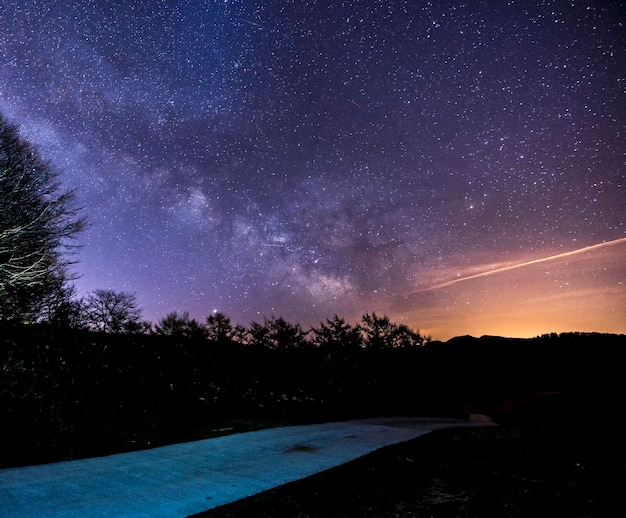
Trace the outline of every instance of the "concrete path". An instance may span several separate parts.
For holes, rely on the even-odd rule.
[[[489,423],[437,418],[380,418],[302,426],[282,427],[232,435],[118,455],[20,468],[0,470],[0,516],[4,518],[51,517],[116,517],[182,518],[345,463],[384,446],[408,440],[437,429],[461,426],[481,426]]]

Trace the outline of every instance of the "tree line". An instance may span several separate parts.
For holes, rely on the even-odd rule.
[[[188,312],[171,312],[153,324],[141,320],[141,313],[134,294],[101,289],[93,292],[83,299],[71,299],[55,312],[47,322],[57,326],[115,334],[150,334],[166,336],[178,339],[201,340],[223,344],[231,343],[266,347],[272,349],[291,349],[307,347],[317,347],[328,350],[387,349],[420,347],[432,339],[405,325],[393,323],[387,315],[380,316],[373,312],[364,314],[359,323],[352,325],[337,315],[305,331],[300,324],[289,322],[281,317],[265,317],[261,323],[253,321],[249,327],[232,323],[229,317],[219,312],[211,313],[203,322],[190,317]]]

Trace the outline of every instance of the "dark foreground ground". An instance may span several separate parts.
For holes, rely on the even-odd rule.
[[[626,516],[626,506],[623,501],[626,484],[626,426],[619,420],[598,416],[573,415],[569,423],[552,417],[561,413],[562,403],[557,396],[539,402],[525,403],[522,411],[508,409],[506,415],[500,414],[501,425],[497,427],[442,430],[405,443],[385,448],[355,461],[319,474],[201,514],[203,518],[248,517],[510,517],[552,516],[575,517]]]
[[[576,333],[545,336],[530,340],[462,337],[417,348],[391,350],[302,348],[284,350],[147,335],[112,335],[31,325],[0,328],[0,468],[111,454],[275,426],[389,415],[461,417],[471,412],[491,415],[499,428],[447,430],[378,452],[350,464],[205,514],[210,517],[239,516],[333,517],[338,516],[626,516],[621,494],[626,487],[626,419],[623,408],[626,397],[622,361],[626,336]]]

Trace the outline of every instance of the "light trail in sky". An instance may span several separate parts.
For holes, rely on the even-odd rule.
[[[429,287],[413,291],[409,295],[446,288],[457,284],[479,278],[485,277],[504,272],[529,266],[546,262],[565,258],[606,247],[617,245],[621,243],[626,243],[626,238],[620,238],[610,241],[604,242],[574,250],[549,256],[505,266],[474,274],[457,278]]]

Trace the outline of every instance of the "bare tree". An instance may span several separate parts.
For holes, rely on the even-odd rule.
[[[97,290],[88,296],[84,306],[86,324],[92,329],[112,333],[129,333],[142,331],[143,327],[141,320],[141,310],[137,307],[136,298],[134,294],[126,292],[117,292],[110,290]]]
[[[71,240],[85,227],[85,220],[79,217],[73,191],[62,191],[56,174],[48,163],[43,161],[31,144],[21,138],[17,128],[0,115],[0,320],[12,319],[25,320],[38,318],[43,303],[53,292],[57,292],[68,279],[67,267],[70,263],[65,256],[71,249]]]

